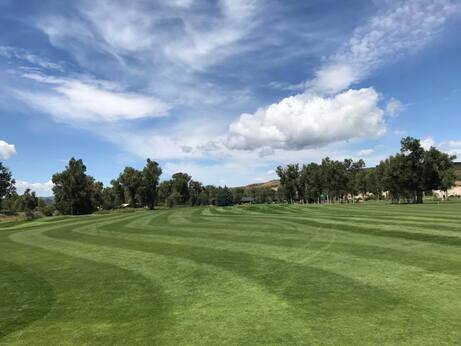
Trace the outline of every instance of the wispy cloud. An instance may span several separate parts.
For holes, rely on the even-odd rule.
[[[98,49],[107,52],[119,58],[131,58],[127,55],[137,52],[137,59],[158,63],[165,60],[175,64],[184,65],[193,69],[202,70],[239,50],[231,48],[248,33],[256,22],[255,18],[259,0],[221,0],[214,5],[200,1],[174,1],[155,5],[137,1],[130,2],[101,0],[96,2],[84,1],[76,7],[82,17],[75,19],[62,17],[54,15],[40,19],[37,24],[50,38],[51,42],[57,46],[69,48],[78,57],[82,58],[81,53],[73,49],[70,40],[75,40],[82,44],[93,45],[101,39]]]
[[[348,42],[316,71],[313,79],[305,83],[307,89],[302,93],[284,99],[269,106],[260,108],[253,114],[244,113],[230,125],[228,135],[228,145],[232,148],[249,150],[264,147],[297,149],[357,138],[374,137],[385,132],[384,112],[379,107],[377,94],[372,88],[343,92],[385,63],[423,47],[443,29],[445,23],[452,15],[461,13],[461,6],[460,2],[449,0],[421,0],[417,1],[393,1],[385,2],[379,13],[369,19],[364,25],[357,28]],[[394,116],[403,109],[402,103],[394,99],[387,106],[387,113]]]
[[[387,104],[386,107],[386,112],[390,117],[394,117],[396,116],[405,110],[405,106],[398,100],[394,98],[391,98]]]
[[[92,79],[60,78],[37,74],[24,74],[23,77],[36,81],[41,87],[42,92],[26,91],[17,91],[17,97],[33,107],[52,115],[58,120],[67,122],[82,121],[93,121],[113,122],[123,120],[130,120],[148,117],[155,117],[164,116],[169,108],[167,104],[153,97],[137,93],[126,92],[116,83]]]
[[[60,62],[53,62],[43,57],[33,54],[28,51],[24,49],[14,47],[6,46],[0,46],[0,57],[2,57],[11,60],[15,60],[21,63],[26,63],[46,69],[63,70],[64,68],[64,63]]]
[[[406,1],[392,1],[382,2],[383,8],[380,9],[378,14],[370,18],[364,25],[357,28],[347,43],[335,54],[329,58],[327,63],[316,72],[317,77],[309,83],[312,89],[322,92],[337,92],[349,87],[354,83],[359,81],[384,64],[422,48],[442,31],[445,23],[454,15],[461,12],[461,4],[455,0],[408,0]]]

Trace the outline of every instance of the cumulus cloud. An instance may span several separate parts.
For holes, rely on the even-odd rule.
[[[229,126],[227,146],[234,149],[281,148],[298,149],[324,145],[330,143],[357,138],[381,136],[387,129],[383,118],[384,111],[379,108],[377,92],[372,88],[344,91],[386,62],[406,53],[421,48],[441,29],[450,16],[460,12],[461,6],[458,2],[450,0],[421,0],[419,1],[387,2],[385,7],[363,25],[357,28],[348,42],[322,66],[316,71],[313,79],[305,83],[307,89],[302,93],[286,98],[279,102],[257,110],[254,114],[244,113]],[[404,108],[398,100],[391,99],[386,108],[387,113],[392,116],[397,115]]]
[[[39,74],[24,74],[23,76],[39,83],[47,91],[17,91],[17,97],[31,106],[52,115],[56,118],[63,121],[94,121],[113,122],[123,120],[130,120],[148,117],[157,117],[165,115],[168,110],[168,105],[160,100],[150,96],[137,93],[125,92],[116,84],[105,81],[90,79],[56,78]]]
[[[386,107],[386,112],[389,116],[394,117],[401,113],[405,108],[403,104],[398,100],[394,98],[391,98],[387,104]]]
[[[17,190],[18,194],[22,194],[26,189],[31,189],[31,190],[36,192],[37,196],[47,197],[52,195],[52,188],[54,185],[51,180],[48,181],[44,183],[32,183],[24,181],[18,180],[20,181],[16,181],[15,186]]]
[[[231,148],[240,149],[253,149],[265,147],[289,149],[297,149],[320,146],[333,142],[357,138],[378,136],[384,134],[386,130],[383,117],[383,112],[378,106],[379,96],[373,88],[366,88],[358,90],[349,90],[331,97],[322,97],[315,94],[301,94],[286,98],[279,103],[260,109],[255,114],[242,114],[239,119],[230,125],[227,145]]]
[[[0,140],[0,159],[6,160],[7,159],[16,154],[16,150],[15,145],[7,143],[6,141],[2,140]]]

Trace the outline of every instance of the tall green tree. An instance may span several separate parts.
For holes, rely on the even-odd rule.
[[[172,181],[170,180],[165,180],[160,183],[158,189],[158,198],[160,203],[166,204],[167,200],[167,198],[171,195],[172,191]]]
[[[136,206],[140,199],[140,188],[142,184],[143,177],[142,172],[132,167],[125,167],[124,171],[120,175],[118,179],[124,191],[124,196],[125,202],[132,206]]]
[[[196,206],[201,204],[201,200],[200,196],[203,190],[203,184],[199,182],[194,180],[190,180],[189,185],[189,199],[190,203],[192,206]]]
[[[422,147],[419,140],[411,137],[402,138],[400,153],[390,157],[380,163],[377,170],[380,174],[382,185],[384,190],[389,192],[391,200],[394,202],[423,203],[423,192],[440,189],[445,191],[454,185],[455,179],[454,161],[455,157],[441,152],[437,149],[433,147],[425,151]]]
[[[21,210],[24,211],[29,212],[33,211],[38,207],[39,203],[38,199],[36,196],[35,192],[28,188],[24,192],[20,199],[21,206]]]
[[[229,206],[233,204],[233,195],[231,190],[226,186],[222,187],[218,187],[217,191],[216,200],[216,205],[219,206]]]
[[[54,174],[52,178],[52,181],[54,185],[53,190],[57,210],[64,214],[69,214],[73,215],[86,214],[93,212],[96,208],[93,201],[94,183],[94,179],[90,176],[86,175],[86,167],[81,159],[77,160],[75,158],[71,158],[64,171]]]
[[[121,204],[125,203],[125,196],[124,189],[119,179],[115,179],[111,180],[111,192],[113,195],[113,204],[115,208],[120,206]]]
[[[141,199],[141,203],[146,206],[150,209],[154,209],[156,202],[160,175],[162,174],[162,170],[157,162],[147,159],[147,162],[142,172],[142,178],[139,195]]]
[[[0,211],[2,207],[2,200],[15,192],[15,180],[13,179],[11,171],[0,161]]]
[[[425,152],[424,159],[423,177],[424,181],[424,187],[425,191],[436,190],[441,190],[446,192],[449,189],[456,183],[456,173],[454,165],[455,156],[444,153],[433,147]]]
[[[297,196],[300,172],[299,171],[299,164],[290,164],[285,167],[279,166],[277,167],[276,172],[280,179],[280,182],[283,187],[285,194],[286,199],[288,203],[293,203]]]
[[[180,196],[180,201],[179,203],[184,205],[188,203],[190,198],[189,182],[191,181],[191,176],[185,173],[178,172],[178,173],[173,174],[172,179],[172,185],[173,191],[178,193]]]

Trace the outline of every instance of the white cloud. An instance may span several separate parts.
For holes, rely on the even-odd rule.
[[[17,96],[32,107],[53,115],[56,119],[67,122],[80,121],[94,121],[113,122],[123,120],[130,120],[148,117],[157,117],[165,115],[168,110],[168,105],[153,97],[137,93],[123,91],[118,85],[105,81],[91,79],[83,80],[68,78],[58,78],[46,76],[39,74],[23,74],[24,77],[37,81],[47,91],[18,91]]]
[[[12,156],[16,154],[16,150],[15,145],[7,143],[6,141],[2,140],[0,140],[0,159],[6,160],[10,158]]]
[[[52,189],[54,185],[51,180],[48,181],[44,183],[32,183],[24,181],[18,180],[20,181],[16,181],[15,186],[17,190],[18,194],[22,194],[28,188],[36,192],[37,196],[47,197],[48,196],[53,196]]]
[[[75,49],[69,41],[71,39],[90,46],[97,44],[97,50],[108,52],[122,61],[126,55],[137,52],[137,59],[159,63],[164,59],[171,63],[186,66],[195,70],[201,70],[237,52],[234,46],[250,31],[256,22],[255,17],[257,13],[259,0],[221,0],[217,2],[217,11],[211,15],[206,9],[212,10],[213,6],[196,4],[191,0],[175,0],[156,5],[154,10],[149,2],[125,2],[103,0],[97,1],[84,1],[77,6],[80,15],[78,20],[53,16],[40,19],[37,24],[40,29],[47,34],[54,45],[69,48],[79,60],[83,60],[82,52]],[[165,30],[166,25],[170,30]]]
[[[308,84],[311,89],[317,92],[322,93],[335,93],[345,89],[349,87],[353,82],[357,80],[357,73],[352,66],[345,64],[335,64],[331,66],[327,66],[322,68],[316,72],[316,78]]]
[[[384,134],[386,127],[383,116],[384,112],[378,106],[378,95],[373,88],[346,91],[352,84],[361,80],[372,71],[386,62],[406,53],[421,48],[440,30],[451,15],[461,12],[461,4],[451,0],[422,0],[418,1],[387,2],[384,9],[370,19],[362,26],[357,28],[349,41],[334,55],[329,58],[326,63],[317,70],[313,79],[305,84],[307,88],[305,92],[284,99],[267,107],[258,109],[254,114],[242,113],[238,120],[230,124],[227,143],[230,148],[250,150],[264,147],[297,149],[323,145],[338,141],[369,137],[374,137]],[[404,108],[399,101],[392,99],[387,106],[388,114],[394,116]]]
[[[20,61],[29,63],[36,66],[47,69],[63,70],[63,64],[61,63],[52,62],[45,58],[31,53],[26,50],[14,47],[6,46],[0,46],[0,55],[8,59],[16,59]]]
[[[420,140],[420,142],[421,146],[426,150],[430,149],[430,147],[432,147],[436,145],[434,139],[431,137],[427,137]]]
[[[202,21],[197,22],[193,16],[183,18],[184,22],[184,36],[175,41],[170,42],[165,48],[165,52],[168,57],[186,64],[195,69],[200,69],[236,52],[231,47],[240,41],[251,29],[255,22],[254,17],[257,12],[257,7],[258,1],[254,0],[220,0],[221,18],[216,21],[210,20],[211,26],[204,26]]]
[[[385,127],[382,110],[378,106],[379,96],[373,88],[367,88],[358,90],[349,90],[331,97],[321,97],[317,95],[305,93],[286,98],[279,103],[260,109],[255,114],[242,114],[238,120],[230,125],[227,144],[231,148],[249,150],[264,147],[291,149],[297,149],[322,146],[328,143],[366,137],[376,137],[385,133]]]
[[[436,36],[446,22],[452,15],[461,13],[461,5],[457,0],[408,0],[402,1],[381,2],[383,7],[377,15],[371,17],[364,25],[357,28],[347,43],[334,55],[328,61],[316,74],[316,78],[310,83],[312,89],[321,92],[338,92],[361,80],[371,72],[390,60],[393,60],[407,53],[420,49]]]
[[[362,158],[369,157],[373,155],[374,153],[375,155],[375,150],[373,149],[363,149],[358,152],[358,156]]]
[[[442,148],[446,151],[451,155],[456,155],[458,160],[460,160],[461,158],[461,140],[450,140],[449,142],[443,143]]]
[[[394,117],[403,112],[405,108],[403,104],[398,100],[394,98],[391,98],[387,104],[386,107],[386,112],[389,116]]]
[[[397,130],[394,130],[394,134],[398,136],[405,136],[409,133],[407,131],[399,129],[395,129]]]

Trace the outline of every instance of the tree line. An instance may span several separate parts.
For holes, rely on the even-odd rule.
[[[354,161],[350,159],[338,161],[327,158],[323,159],[320,164],[312,163],[302,165],[296,164],[290,164],[284,167],[279,166],[276,171],[280,179],[281,187],[284,198],[289,204],[298,201],[306,203],[339,202],[355,202],[359,197],[364,198],[389,199],[394,203],[422,203],[424,193],[439,190],[446,191],[454,185],[456,180],[456,175],[454,164],[456,157],[440,151],[434,147],[425,150],[418,139],[407,137],[402,139],[400,152],[381,161],[377,167],[371,168],[366,168],[363,160]]]
[[[250,186],[233,188],[202,184],[186,173],[179,172],[172,175],[171,179],[160,182],[162,170],[159,164],[148,158],[145,165],[141,170],[127,166],[107,187],[86,173],[87,168],[81,159],[71,158],[64,170],[52,176],[54,200],[52,205],[37,197],[29,188],[21,195],[17,194],[13,177],[9,169],[0,162],[0,210],[12,212],[22,211],[28,213],[38,211],[46,215],[56,213],[73,215],[88,214],[98,210],[108,210],[126,207],[154,209],[156,205],[165,207],[210,205],[227,206],[244,202],[257,203],[288,202],[316,203],[353,202],[360,198],[388,199],[393,202],[422,203],[424,193],[434,190],[446,191],[454,185],[456,178],[454,163],[455,156],[444,153],[433,147],[425,150],[418,139],[408,137],[401,140],[400,152],[387,158],[374,168],[366,168],[363,160],[346,159],[342,161],[332,160],[327,157],[319,163],[293,164],[277,167],[276,171],[281,183],[278,188]]]
[[[0,210],[11,212],[29,212],[38,211],[46,215],[56,213],[68,215],[76,215],[87,214],[100,210],[109,210],[129,207],[154,209],[155,205],[168,207],[209,205],[226,206],[240,203],[244,197],[251,198],[251,202],[260,203],[274,201],[275,192],[270,189],[242,188],[233,188],[210,185],[205,185],[185,173],[179,172],[172,175],[171,179],[160,182],[162,170],[158,163],[149,159],[141,170],[131,167],[126,167],[107,187],[87,173],[87,168],[81,159],[71,158],[63,171],[57,173],[52,176],[54,201],[52,205],[39,198],[29,188],[22,196],[16,193],[15,182],[10,171],[0,163]]]

